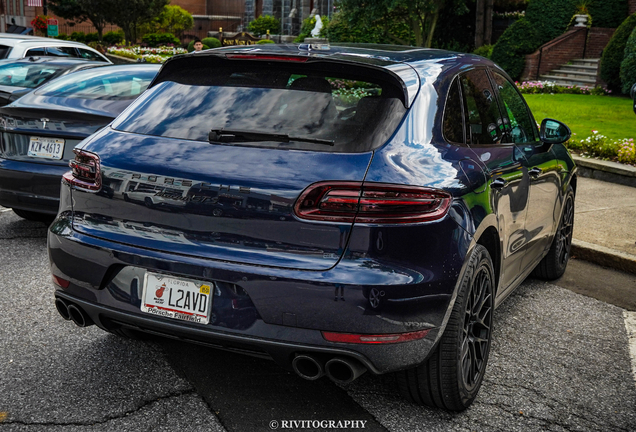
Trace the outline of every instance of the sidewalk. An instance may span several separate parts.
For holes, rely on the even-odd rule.
[[[578,180],[575,207],[575,215],[572,254],[578,258],[594,262],[598,264],[619,269],[625,271],[636,273],[636,188],[611,182],[587,178],[579,176]]]

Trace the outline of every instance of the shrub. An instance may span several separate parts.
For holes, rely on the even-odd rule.
[[[624,53],[624,58],[621,64],[620,72],[620,76],[622,84],[622,92],[629,95],[631,88],[636,81],[636,26],[630,36],[626,44],[626,47]]]
[[[633,139],[624,139],[619,145],[618,153],[617,155],[618,161],[623,163],[630,164],[636,164],[636,144]]]
[[[69,36],[64,33],[60,33],[54,38],[61,40],[69,40]]]
[[[575,138],[571,138],[565,145],[570,149],[575,150],[585,156],[597,157],[604,159],[615,159],[622,163],[631,164],[636,164],[636,145],[633,139],[628,139],[612,140],[601,134],[597,131],[593,130],[592,135],[584,139],[579,140]]]
[[[255,43],[257,44],[272,44],[276,43],[272,40],[264,39],[259,41]]]
[[[179,39],[175,37],[172,33],[148,33],[142,37],[142,42],[147,44],[152,47],[162,46],[170,44],[175,45],[179,45],[180,43]]]
[[[106,50],[104,46],[100,42],[96,41],[93,41],[89,43],[88,42],[88,46],[98,51],[103,54],[107,51]]]
[[[193,52],[194,50],[194,40],[188,44],[187,49],[188,52]],[[204,42],[202,50],[210,49],[209,45],[208,47]]]
[[[482,56],[490,59],[492,56],[493,49],[493,45],[484,45],[474,50],[474,54]]]
[[[72,32],[70,36],[69,35],[69,39],[75,41],[85,43],[86,39],[86,36],[84,32]]]
[[[494,47],[492,52],[491,59],[505,70],[514,79],[518,79],[521,75],[525,67],[525,55],[533,53],[544,41],[536,32],[535,26],[526,19],[520,19],[511,26],[507,28]]]
[[[207,37],[202,39],[202,41],[203,45],[208,47],[210,48],[205,48],[203,49],[217,48],[221,47],[221,43],[218,38],[211,37]]]
[[[30,23],[33,28],[36,32],[46,33],[47,27],[47,20],[49,17],[45,15],[38,15]]]
[[[630,36],[636,26],[636,13],[626,19],[618,28],[612,37],[602,54],[600,76],[608,85],[610,89],[617,91],[621,90],[621,79],[620,74],[621,64],[625,56],[625,49]]]
[[[261,15],[253,21],[249,23],[248,27],[248,31],[252,33],[257,36],[261,36],[267,33],[267,29],[272,33],[278,33],[280,30],[280,24],[279,20],[272,16],[266,15]]]
[[[575,85],[567,86],[557,85],[556,83],[548,81],[530,81],[521,83],[517,82],[516,84],[519,90],[523,94],[572,94],[595,95],[606,95],[612,92],[599,86],[595,87],[584,86],[580,87]]]
[[[110,31],[104,34],[103,37],[103,41],[106,43],[110,45],[116,45],[122,43],[124,39],[124,32],[121,30],[117,31]]]
[[[95,33],[89,33],[85,34],[84,41],[84,43],[88,44],[91,42],[95,42],[99,41],[99,36],[97,32],[93,32]]]

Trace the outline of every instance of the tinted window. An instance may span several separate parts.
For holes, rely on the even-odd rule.
[[[64,71],[63,67],[39,63],[34,64],[30,63],[17,64],[13,63],[0,66],[0,85],[34,88],[59,75]]]
[[[12,48],[8,46],[6,46],[0,45],[0,59],[6,59],[9,54]]]
[[[464,143],[464,127],[463,110],[461,101],[461,97],[459,89],[459,80],[456,79],[453,83],[450,88],[444,113],[443,127],[445,139],[449,142],[458,143]]]
[[[77,53],[74,47],[47,47],[47,55],[49,56],[64,57],[77,57]]]
[[[88,60],[95,61],[106,61],[105,59],[96,53],[92,51],[86,49],[80,48],[76,48],[79,52],[80,57]]]
[[[538,134],[536,130],[536,126],[526,105],[522,97],[512,83],[498,73],[493,73],[494,79],[498,88],[509,122],[510,128],[507,128],[508,133],[504,134],[504,141],[512,143],[522,143],[536,141],[538,140]]]
[[[139,68],[139,70],[129,69],[117,71],[103,70],[99,68],[74,73],[63,77],[38,90],[36,94],[52,97],[60,97],[84,99],[96,99],[111,100],[134,99],[146,89],[156,74],[158,70],[150,70]]]
[[[462,75],[460,79],[462,86],[462,91],[467,112],[466,133],[469,138],[468,142],[474,144],[492,144],[501,142],[501,129],[503,129],[503,120],[500,115],[495,95],[485,70],[475,70]]]
[[[227,67],[205,68],[200,75],[191,71],[176,70],[172,81],[161,82],[149,90],[127,117],[123,117],[113,126],[119,130],[143,134],[201,141],[208,141],[211,130],[252,131],[251,137],[242,137],[240,143],[244,145],[343,152],[365,151],[388,140],[406,111],[401,101],[387,85],[373,81],[370,77],[341,76],[327,72],[321,73],[313,67],[311,75],[300,66],[294,71],[290,65],[270,68],[261,62],[251,67],[242,62],[238,71],[235,63]],[[254,138],[254,133],[289,135],[289,142],[283,142],[279,139],[264,137]],[[312,140],[333,141],[334,145],[306,142]]]
[[[26,52],[25,57],[36,56],[44,56],[46,55],[45,50],[46,49],[41,47],[39,48],[34,48],[30,49]]]

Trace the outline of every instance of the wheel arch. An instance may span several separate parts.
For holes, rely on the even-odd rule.
[[[485,247],[490,255],[494,267],[495,287],[495,296],[498,290],[501,271],[501,244],[499,235],[497,229],[493,226],[489,226],[484,230],[476,241],[476,243]]]

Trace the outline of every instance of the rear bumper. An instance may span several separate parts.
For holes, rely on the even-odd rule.
[[[289,367],[295,353],[308,353],[349,356],[360,361],[372,372],[378,374],[409,368],[424,361],[437,341],[445,325],[454,297],[456,282],[463,265],[465,253],[442,260],[447,264],[435,272],[436,260],[427,271],[415,267],[411,269],[390,262],[351,257],[343,259],[334,267],[325,271],[309,271],[246,265],[203,259],[127,245],[83,234],[73,230],[70,215],[62,212],[49,229],[48,240],[52,274],[70,281],[68,288],[57,290],[56,295],[81,306],[98,326],[107,330],[122,326],[273,359],[282,366]],[[253,306],[231,315],[228,304],[221,298],[213,297],[213,312],[220,318],[205,325],[185,322],[148,314],[140,311],[141,283],[145,270],[218,283],[238,285],[248,294]],[[329,342],[323,338],[321,331],[362,334],[406,333],[425,329],[431,329],[425,338],[396,344],[354,344]],[[380,311],[370,308],[369,289],[382,290],[384,303]]]
[[[53,215],[58,213],[61,177],[67,171],[68,167],[18,161],[12,161],[0,158],[0,205],[6,207]]]

